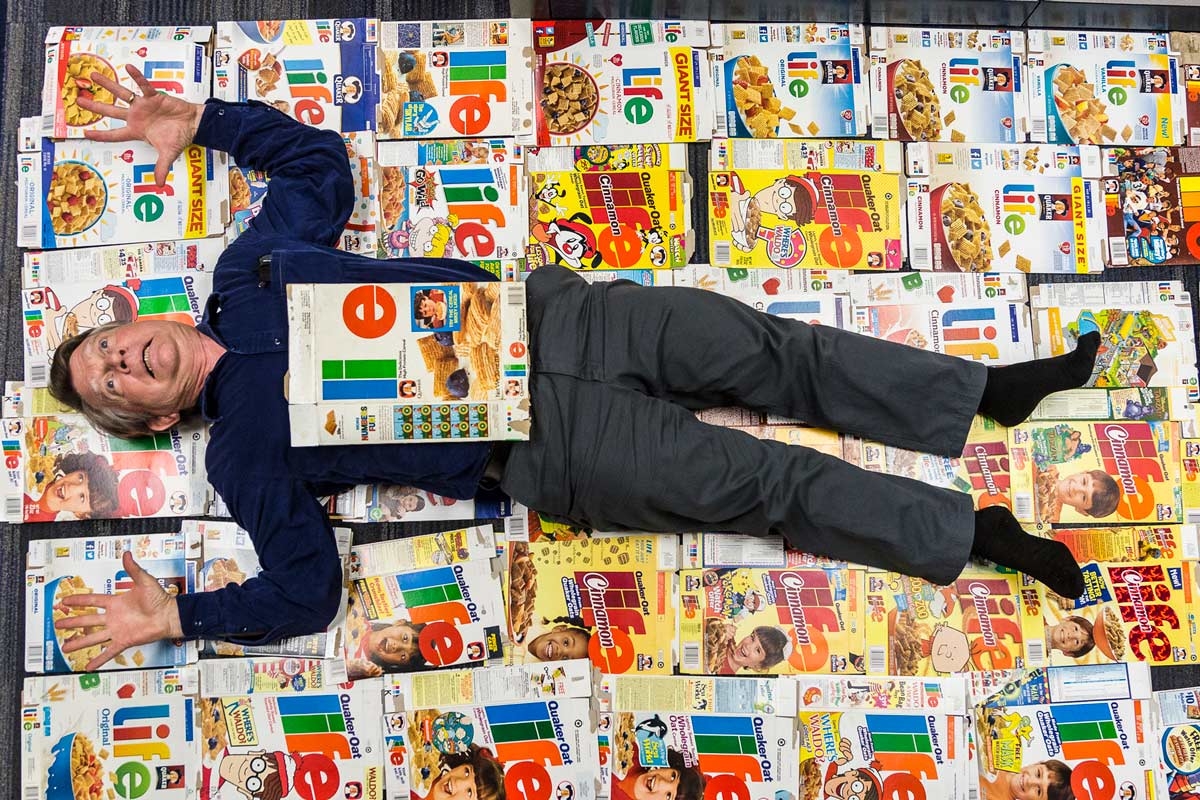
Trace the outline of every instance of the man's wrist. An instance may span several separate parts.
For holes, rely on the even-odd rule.
[[[168,599],[164,612],[164,619],[167,631],[166,635],[162,638],[171,639],[179,639],[184,637],[178,605],[176,597],[172,595]]]

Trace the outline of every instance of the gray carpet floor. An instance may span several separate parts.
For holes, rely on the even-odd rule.
[[[342,16],[371,16],[387,19],[487,18],[509,16],[510,4],[504,0],[271,0],[263,3],[239,3],[228,0],[94,0],[84,4],[69,0],[5,0],[5,25],[0,31],[0,49],[3,53],[3,81],[0,93],[0,219],[7,234],[0,244],[0,379],[19,379],[23,375],[19,291],[21,256],[11,237],[16,233],[15,160],[18,119],[39,112],[44,35],[50,25],[175,24],[210,24],[223,19],[304,18]],[[0,527],[0,641],[9,645],[0,647],[0,797],[19,797],[19,699],[23,668],[23,564],[28,540],[112,533],[136,533],[171,529],[171,523],[151,520]],[[357,541],[368,541],[436,530],[432,524],[356,526]],[[1155,668],[1156,688],[1174,688],[1200,683],[1200,667]],[[1183,280],[1194,297],[1200,292],[1200,270],[1162,269],[1144,271],[1136,277]],[[697,254],[706,253],[704,193],[696,192],[694,216],[698,228]],[[696,171],[707,163],[707,147],[693,146],[689,155]],[[513,3],[513,14],[528,14],[529,1]],[[686,16],[686,2],[672,5],[673,15]],[[627,13],[651,13],[651,3],[633,3],[642,8]],[[697,171],[696,186],[704,186],[704,176]]]

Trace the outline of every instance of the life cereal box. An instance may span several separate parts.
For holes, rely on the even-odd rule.
[[[106,646],[102,642],[65,654],[62,648],[72,640],[95,632],[93,628],[57,629],[54,624],[59,619],[85,616],[98,612],[92,607],[69,608],[61,604],[64,597],[76,594],[117,594],[134,588],[133,580],[121,565],[124,552],[132,553],[140,566],[156,578],[166,591],[176,595],[196,591],[196,560],[199,556],[199,542],[193,535],[163,533],[134,536],[44,540],[29,542],[25,575],[26,620],[25,631],[25,670],[37,673],[82,672],[90,660],[100,655]],[[195,642],[162,640],[127,649],[99,668],[105,670],[149,667],[172,667],[194,662],[196,658]]]
[[[200,664],[187,666],[56,675],[41,675],[25,677],[22,685],[21,700],[22,705],[46,704],[56,709],[93,698],[120,699],[125,700],[198,694],[200,682]]]
[[[383,735],[378,724],[381,681],[360,681],[336,687],[283,694],[241,693],[211,697],[206,690],[198,703],[201,733],[195,749],[200,753],[199,800],[239,800],[268,793],[283,800],[354,797],[383,797]]]
[[[581,172],[639,170],[659,168],[673,170],[686,171],[688,167],[687,145],[680,142],[661,144],[648,143],[576,146],[572,147],[534,147],[526,149],[526,167],[531,171],[544,172],[573,170]]]
[[[423,22],[382,22],[377,56],[380,85],[378,132],[383,139],[412,138],[513,136],[528,140],[533,138],[531,26],[528,20],[497,19]]]
[[[1075,526],[1063,527],[1038,526],[1036,533],[1061,542],[1069,548],[1076,561],[1081,563],[1089,561],[1118,562],[1142,562],[1154,559],[1196,561],[1197,557],[1196,529],[1194,525],[1138,525],[1134,526],[1100,527]]]
[[[515,665],[493,665],[485,669],[468,668],[423,672],[389,674],[384,677],[384,713],[444,705],[495,704],[563,698],[591,698],[597,693],[599,677],[589,659],[583,658]]]
[[[353,513],[343,514],[344,519],[371,522],[398,522],[433,521],[444,522],[486,518],[508,517],[512,514],[511,500],[502,494],[494,498],[458,499],[435,494],[411,486],[371,484],[354,488],[356,498],[361,496],[361,503],[356,499]]]
[[[1032,141],[1106,145],[1176,145],[1184,143],[1184,104],[1178,58],[1170,50],[1166,33],[1127,33],[1108,31],[1029,30],[1028,35],[1028,63]]]
[[[1018,577],[971,566],[948,586],[937,586],[917,578],[879,570],[867,571],[866,585],[867,674],[872,675],[930,676],[957,672],[1015,668],[1025,664],[1025,639],[1018,599]]]
[[[1034,346],[1028,310],[1024,304],[984,301],[972,303],[962,302],[949,307],[927,303],[915,304],[881,304],[854,308],[852,330],[874,337],[918,348],[997,365],[1029,360],[1033,356]]]
[[[338,19],[240,21],[218,23],[214,73],[214,96],[231,102],[257,100],[271,105],[305,124],[345,133],[375,130],[380,85],[375,63],[379,21],[371,18],[342,18]]]
[[[751,270],[742,268],[719,268],[704,264],[688,264],[671,272],[672,285],[705,289],[729,296],[759,299],[787,295],[806,294],[847,294],[852,279],[848,272],[837,270],[797,270],[764,268]]]
[[[145,795],[168,800],[191,800],[197,796],[200,761],[196,698],[180,694],[128,698],[118,695],[84,696],[71,703],[35,702],[22,704],[21,758],[20,779],[25,799],[132,797],[139,788]]]
[[[995,301],[1010,303],[1025,303],[1028,297],[1026,277],[1019,273],[933,273],[906,272],[897,274],[875,273],[853,275],[848,278],[847,288],[853,307],[898,304],[936,304],[946,307],[962,302]]]
[[[332,689],[347,682],[345,662],[337,658],[326,659],[289,656],[255,656],[257,657],[202,658],[196,666],[205,695],[264,694],[283,694]]]
[[[597,668],[608,674],[632,673],[671,674],[674,666],[673,642],[676,620],[673,592],[674,574],[670,567],[675,555],[673,545],[653,535],[555,541],[547,538],[529,542],[508,542],[508,569],[504,578],[512,647],[508,661],[518,664],[567,658],[588,657]]]
[[[798,23],[726,23],[713,26],[714,47],[718,47],[714,61],[714,78],[717,100],[717,135],[730,137],[775,138],[831,136],[865,136],[869,129],[869,88],[866,72],[864,27],[858,24]]]
[[[194,103],[201,103],[212,94],[210,46],[213,30],[211,26],[146,27],[56,27],[49,28],[46,38],[45,76],[42,95],[43,135],[55,138],[82,138],[86,130],[104,130],[123,127],[123,122],[82,108],[76,103],[81,91],[91,92],[98,103],[117,104],[111,91],[91,81],[92,72],[101,74],[139,95],[143,92],[126,72],[127,65],[137,68],[158,92],[166,93]]]
[[[997,30],[900,28],[871,26],[870,35],[872,133],[876,137],[912,142],[933,141],[966,142],[1018,142],[1026,140],[1027,109],[1021,60],[1025,50],[1024,32]]]
[[[1188,398],[1188,388],[1181,386],[1169,387],[1137,387],[1100,389],[1086,388],[1055,392],[1042,400],[1030,415],[1029,419],[1035,421],[1063,419],[1127,420],[1161,421],[1165,420],[1188,421],[1195,412]]]
[[[61,283],[81,283],[93,280],[116,282],[124,279],[157,275],[211,272],[224,249],[224,242],[219,238],[149,242],[133,245],[120,245],[45,251],[31,251],[23,253],[22,286],[26,289]]]
[[[508,140],[477,140],[470,152],[440,144],[420,142],[379,142],[377,157],[380,173],[379,199],[380,245],[385,257],[448,257],[469,260],[522,258],[529,233],[528,201],[522,148]]]
[[[902,143],[882,140],[857,139],[714,139],[710,146],[710,169],[714,171],[753,169],[779,169],[792,170],[901,172],[903,167]]]
[[[900,269],[904,251],[904,213],[900,175],[870,171],[787,171],[758,169],[710,172],[708,207],[712,265],[719,267],[763,267],[843,269]]]
[[[1194,146],[1200,146],[1200,63],[1182,65],[1181,69],[1184,77],[1184,87],[1186,106],[1187,130],[1187,144]]]
[[[353,550],[349,565],[349,574],[352,579],[368,577],[406,570],[438,567],[471,561],[487,561],[497,556],[496,534],[491,525],[483,525],[358,545]]]
[[[1147,147],[1143,148],[1106,148],[1104,186],[1107,221],[1107,263],[1111,266],[1172,266],[1200,264],[1200,147]]]
[[[561,264],[577,270],[642,268],[669,269],[686,264],[693,250],[689,178],[686,172],[660,169],[591,172],[532,172],[529,177],[530,240],[525,254],[531,270],[543,264]]]
[[[1055,306],[1072,306],[1103,305],[1118,306],[1164,303],[1190,305],[1191,299],[1180,280],[1122,280],[1079,283],[1043,283],[1030,287],[1030,304],[1032,308],[1045,308]]]
[[[967,685],[961,674],[945,678],[888,676],[883,678],[868,678],[861,676],[840,676],[804,675],[794,679],[797,704],[801,710],[828,710],[845,709],[868,710],[927,710],[938,713],[964,715],[967,707]],[[969,673],[973,676],[983,673]]]
[[[1181,494],[1179,470],[1179,422],[1128,422],[1062,421],[1020,424],[1009,429],[1009,439],[1015,515],[1022,522],[1051,523],[1172,523],[1181,522]]]
[[[683,673],[725,675],[845,672],[860,674],[864,671],[865,634],[864,630],[863,569],[779,569],[727,568],[680,571],[680,669]]]
[[[984,146],[965,144],[923,144],[909,146],[907,193],[909,256],[913,269],[958,272],[1039,272],[1084,273],[1103,269],[1103,223],[1100,181],[1084,177],[1085,172],[1097,173],[1099,160],[1097,149],[1043,155],[1037,151],[1054,149],[1048,145]],[[1053,166],[1041,167],[1043,158]]]
[[[227,209],[226,154],[190,144],[171,166],[164,187],[157,186],[154,175],[158,152],[145,142],[111,142],[41,139],[39,151],[18,154],[18,246],[46,249],[159,241],[163,239],[196,239],[223,233]]]
[[[533,90],[537,145],[626,144],[640,142],[695,142],[712,138],[714,97],[708,51],[709,33],[707,21],[533,20],[535,61]]]

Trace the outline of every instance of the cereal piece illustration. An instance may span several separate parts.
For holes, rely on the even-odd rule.
[[[75,161],[65,161],[55,164],[46,200],[53,230],[59,235],[77,234],[88,229],[99,219],[107,204],[107,188],[101,175],[90,165]]]
[[[992,253],[989,226],[978,197],[967,183],[950,183],[944,189],[940,208],[942,225],[945,231],[947,243],[954,261],[961,270],[969,272],[986,272],[991,268]]]
[[[566,135],[576,133],[586,127],[598,110],[599,93],[594,80],[585,70],[573,64],[562,62],[547,65],[543,75],[542,95],[540,101],[548,130],[555,135]]]
[[[112,92],[98,84],[94,84],[90,77],[93,72],[97,72],[112,80],[116,81],[116,75],[112,67],[100,57],[90,53],[73,53],[67,60],[67,67],[60,92],[63,103],[66,125],[71,126],[85,126],[101,121],[102,115],[83,109],[77,105],[79,90],[91,91],[96,102],[110,104],[116,102]]]
[[[1086,74],[1080,69],[1067,65],[1060,65],[1054,69],[1052,82],[1054,102],[1063,126],[1071,140],[1078,144],[1099,144],[1105,141],[1102,130],[1109,120],[1106,104],[1098,98],[1095,85],[1088,82]],[[1123,132],[1125,140],[1132,135],[1133,129],[1126,125],[1127,133]]]
[[[902,125],[914,141],[936,141],[941,137],[942,123],[939,101],[932,81],[928,72],[918,59],[905,59],[894,65],[893,92]]]

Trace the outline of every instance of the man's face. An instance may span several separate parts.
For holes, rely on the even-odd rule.
[[[675,800],[679,782],[679,774],[676,770],[668,768],[656,768],[643,773],[637,777],[634,786],[634,797],[638,800]]]
[[[741,640],[731,653],[730,660],[738,667],[760,668],[766,660],[766,654],[757,635],[752,633]]]
[[[1066,620],[1058,625],[1052,630],[1050,643],[1052,648],[1068,654],[1078,652],[1090,640],[1090,636],[1075,622],[1071,620]]]
[[[436,317],[437,305],[433,300],[427,296],[423,296],[418,303],[418,315],[431,318]]]
[[[90,514],[91,510],[88,477],[86,472],[78,470],[57,478],[48,485],[43,494],[46,507],[52,512],[68,511],[80,516]]]
[[[1091,508],[1093,495],[1095,488],[1095,482],[1091,473],[1084,472],[1069,476],[1059,482],[1059,495],[1063,503],[1074,507],[1078,510],[1085,513]]]

